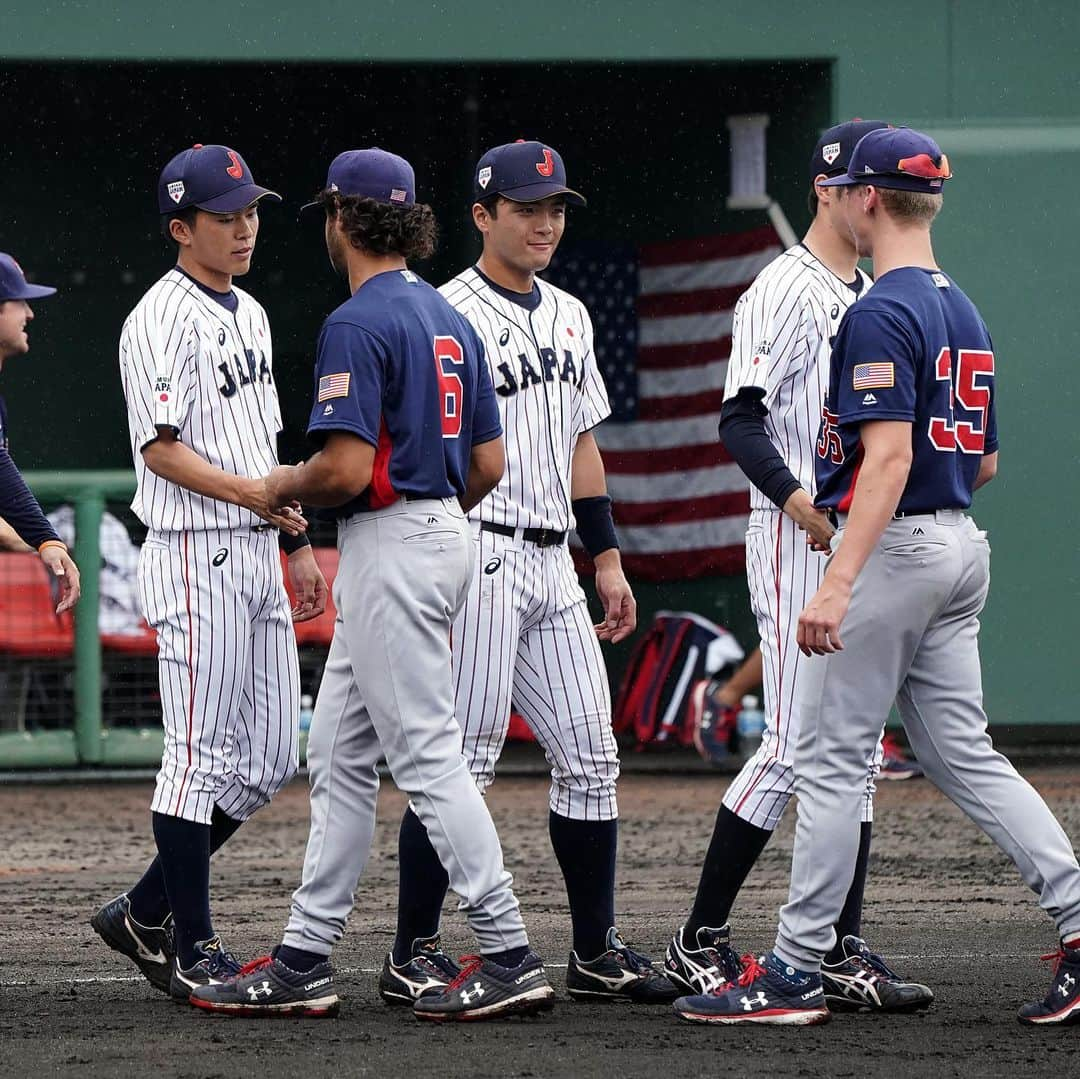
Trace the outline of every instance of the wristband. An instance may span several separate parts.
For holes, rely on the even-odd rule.
[[[59,547],[67,554],[68,549],[66,544],[59,540],[54,540],[50,539],[45,541],[38,546],[37,551],[39,555],[48,547]]]
[[[619,548],[612,515],[612,499],[607,495],[574,499],[572,505],[578,536],[589,555],[594,558],[608,549]]]
[[[285,552],[287,556],[303,548],[311,545],[310,540],[306,533],[294,536],[282,531],[279,534],[279,546],[281,550]]]

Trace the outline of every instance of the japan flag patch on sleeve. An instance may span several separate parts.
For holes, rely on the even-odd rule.
[[[855,365],[853,371],[853,390],[858,391],[891,388],[895,385],[895,365],[892,361],[864,363]]]
[[[317,401],[322,402],[330,399],[348,396],[351,378],[351,373],[344,372],[322,376],[319,380]]]

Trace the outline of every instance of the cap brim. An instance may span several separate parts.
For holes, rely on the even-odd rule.
[[[586,207],[587,203],[584,197],[579,193],[568,188],[547,182],[542,182],[496,192],[501,196],[512,201],[525,203],[540,201],[546,198],[559,195],[564,196],[568,204],[580,207]]]
[[[910,191],[931,194],[940,194],[943,189],[941,181],[937,187],[928,187],[929,182],[926,178],[888,173],[882,174],[874,174],[866,173],[853,178],[846,174],[823,181],[818,186],[828,187],[861,184],[886,189]]]
[[[20,290],[17,294],[0,296],[0,302],[11,300],[24,300],[44,298],[54,295],[58,290],[53,287],[41,285],[34,285],[27,283]]]
[[[827,187],[844,186],[851,185],[862,182],[869,182],[859,178],[853,178],[845,173],[839,175],[819,182],[817,186]]]
[[[265,198],[278,202],[282,202],[282,197],[277,193],[254,184],[249,184],[231,190],[219,196],[195,204],[198,208],[208,212],[222,214],[239,212]]]

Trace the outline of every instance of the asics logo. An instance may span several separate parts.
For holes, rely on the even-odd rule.
[[[135,944],[137,956],[145,961],[164,965],[168,961],[162,951],[152,951],[148,950],[141,938],[138,935],[132,925],[127,915],[125,915],[124,923],[125,927]]]

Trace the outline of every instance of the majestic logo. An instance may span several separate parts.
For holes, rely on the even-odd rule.
[[[273,994],[273,989],[268,981],[264,980],[257,985],[252,985],[247,988],[248,995],[256,1002],[260,996],[269,996]]]
[[[231,164],[226,170],[227,174],[232,178],[239,181],[244,178],[244,167],[237,153],[231,149],[227,151]]]
[[[433,525],[438,523],[438,519],[434,516],[428,516],[426,523],[429,525]]]
[[[505,327],[499,337],[499,345],[504,346],[508,343],[510,332],[509,327]]]
[[[493,574],[497,571],[501,564],[501,559],[497,557],[494,557],[485,564],[482,571],[487,575]]]
[[[212,561],[212,565],[219,568],[226,560],[228,556],[228,550],[225,548],[220,548],[216,553]]]
[[[535,166],[538,173],[545,177],[550,177],[554,171],[554,162],[551,149],[545,148],[543,152],[544,158],[542,162],[538,162]]]
[[[840,151],[840,142],[833,142],[822,147],[822,157],[828,165],[832,165],[834,161],[838,158]]]
[[[167,188],[167,193],[174,203],[179,204],[185,193],[185,184],[181,181],[173,181],[168,183]]]
[[[479,170],[477,180],[480,187],[485,191],[491,179],[492,173],[491,167],[485,166]]]
[[[333,415],[334,409],[332,404],[327,404],[324,409],[323,414],[325,416]]]
[[[764,993],[759,990],[754,998],[750,998],[745,995],[739,1000],[743,1007],[744,1011],[752,1011],[755,1007],[762,1008],[768,1004],[768,1000]]]
[[[460,995],[462,1003],[467,1005],[474,1000],[482,998],[484,994],[484,990],[480,980],[473,983],[472,993],[467,990],[463,990]]]
[[[925,535],[924,530],[920,527],[916,526],[912,531],[912,536],[920,536]]]
[[[877,398],[871,393],[867,393],[864,397],[862,401],[862,405],[873,405],[877,404]]]

